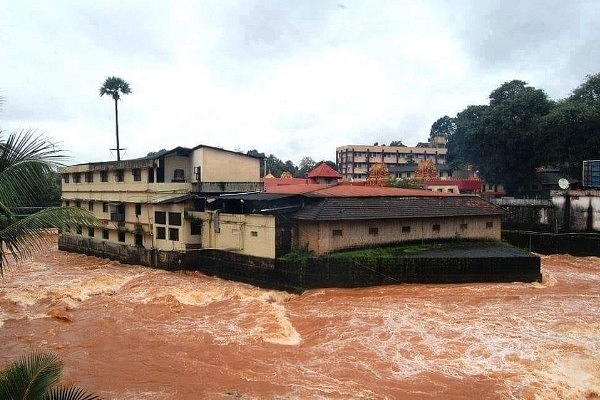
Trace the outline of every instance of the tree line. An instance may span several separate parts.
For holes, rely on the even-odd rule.
[[[490,93],[488,105],[470,105],[453,117],[443,116],[432,125],[430,136],[443,136],[447,137],[448,161],[454,168],[461,168],[470,163],[485,181],[503,185],[509,193],[530,182],[535,175],[536,167],[552,167],[560,169],[566,176],[581,180],[583,160],[600,158],[600,73],[590,76],[566,98],[556,101],[550,100],[543,90],[530,86],[522,80],[507,81]]]
[[[270,173],[275,177],[280,177],[284,173],[290,173],[292,177],[303,178],[313,169],[322,162],[324,162],[337,171],[339,169],[334,161],[325,161],[317,162],[312,158],[307,156],[302,158],[297,167],[290,159],[284,162],[272,154],[266,155],[266,154],[255,149],[253,149],[246,152],[246,155],[248,155],[261,158],[260,175],[263,176]]]

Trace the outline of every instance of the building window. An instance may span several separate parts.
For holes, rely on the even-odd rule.
[[[141,169],[139,168],[135,168],[133,169],[132,170],[133,180],[136,181],[141,181]]]
[[[102,205],[102,210],[105,214],[106,213],[109,211],[109,206],[108,202],[103,202]]]
[[[438,232],[442,229],[441,228],[440,224],[436,224],[432,225],[432,231],[437,232]]]
[[[160,224],[166,224],[166,212],[160,212],[156,211],[155,214],[155,223]]]
[[[454,193],[454,189],[453,188],[449,188],[448,191],[448,193]]]
[[[88,228],[88,236],[90,237],[94,237],[95,231],[94,233],[94,228]]]
[[[68,201],[65,201],[65,206],[68,207],[70,206],[70,201],[66,200]]]
[[[370,227],[368,233],[369,231],[369,235],[378,235],[379,231],[378,232],[378,227]]]
[[[190,224],[190,234],[193,235],[201,235],[202,231],[202,223],[197,221],[192,221]]]
[[[168,215],[169,221],[169,225],[180,226],[181,226],[181,213],[177,213],[169,212]]]
[[[107,229],[103,229],[102,236],[102,238],[108,240],[109,238],[109,230]]]
[[[86,172],[85,175],[85,182],[88,183],[92,183],[93,181],[93,172]]]
[[[117,169],[115,172],[115,181],[118,182],[124,182],[124,170],[122,169]]]
[[[125,231],[121,230],[119,230],[118,233],[118,241],[121,242],[125,242],[125,238],[126,234]]]
[[[332,236],[335,237],[342,237],[342,233],[344,232],[340,229],[334,229],[332,232]]]
[[[409,226],[402,226],[402,233],[410,233],[411,231],[411,227]]]
[[[108,171],[104,170],[105,171],[100,171],[100,176],[101,182],[108,182]]]
[[[157,227],[157,239],[166,239],[166,229],[163,227]]]
[[[169,228],[169,240],[176,241],[180,240],[179,239],[179,229],[177,228]]]
[[[69,174],[63,174],[63,179],[64,183],[69,183]]]
[[[489,221],[487,222],[486,223],[486,228],[493,228],[493,221]]]
[[[76,228],[76,233],[80,235],[82,234],[82,228],[79,224]]]
[[[254,237],[258,237],[258,232],[256,231],[251,231],[251,236]]]
[[[94,211],[94,203],[93,201],[89,201],[88,204],[88,210],[90,211]]]
[[[75,205],[77,208],[81,208],[81,201],[77,201],[76,200]]]
[[[462,224],[460,224],[460,230],[467,230],[468,226],[468,224],[464,223]]]
[[[76,183],[80,183],[81,181],[81,174],[79,173],[74,173],[73,176],[73,182]]]
[[[135,215],[141,215],[141,205],[140,203],[136,203],[135,206]]]

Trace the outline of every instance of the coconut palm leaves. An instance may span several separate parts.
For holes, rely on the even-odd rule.
[[[31,130],[27,130],[6,135],[0,131],[0,275],[7,262],[9,253],[18,262],[40,248],[44,243],[45,233],[51,228],[61,227],[67,224],[74,226],[92,226],[97,222],[90,212],[74,207],[60,207],[48,208],[41,212],[21,218],[14,213],[14,208],[32,205],[40,192],[51,182],[50,178],[56,166],[60,165],[65,158],[65,154],[47,139]]]
[[[115,104],[115,118],[116,140],[117,161],[120,161],[120,152],[119,137],[118,114],[118,102],[121,94],[131,94],[129,83],[120,78],[112,76],[107,78],[103,84],[100,89],[100,96],[106,95],[110,95],[113,99]]]
[[[13,400],[96,400],[101,398],[87,393],[81,389],[73,386],[60,386],[58,385],[63,366],[62,362],[55,354],[43,353],[35,353],[20,357],[0,372],[0,399]]]

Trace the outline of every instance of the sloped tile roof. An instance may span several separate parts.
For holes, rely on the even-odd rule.
[[[318,202],[308,205],[295,214],[295,218],[301,220],[325,221],[338,220],[358,220],[416,218],[495,215],[502,215],[505,210],[477,196],[464,196],[457,196],[403,197],[367,197],[325,198]]]
[[[341,179],[342,175],[327,164],[323,162],[316,167],[308,173],[308,178],[334,178]]]
[[[440,197],[451,196],[454,194],[435,192],[419,189],[408,189],[388,187],[372,186],[367,185],[363,186],[359,186],[342,184],[334,185],[312,184],[301,184],[299,185],[292,185],[268,187],[267,190],[270,193],[293,194],[301,194],[310,197],[396,197],[400,196],[427,197]]]

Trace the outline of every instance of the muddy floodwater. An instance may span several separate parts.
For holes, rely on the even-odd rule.
[[[54,242],[20,268],[9,266],[0,282],[0,367],[22,354],[38,350],[57,352],[65,364],[63,379],[109,399],[563,399],[600,399],[600,258],[563,255],[542,256],[543,283],[428,285],[399,285],[358,289],[311,290],[299,295],[264,289],[194,273],[174,273],[58,251]]]

